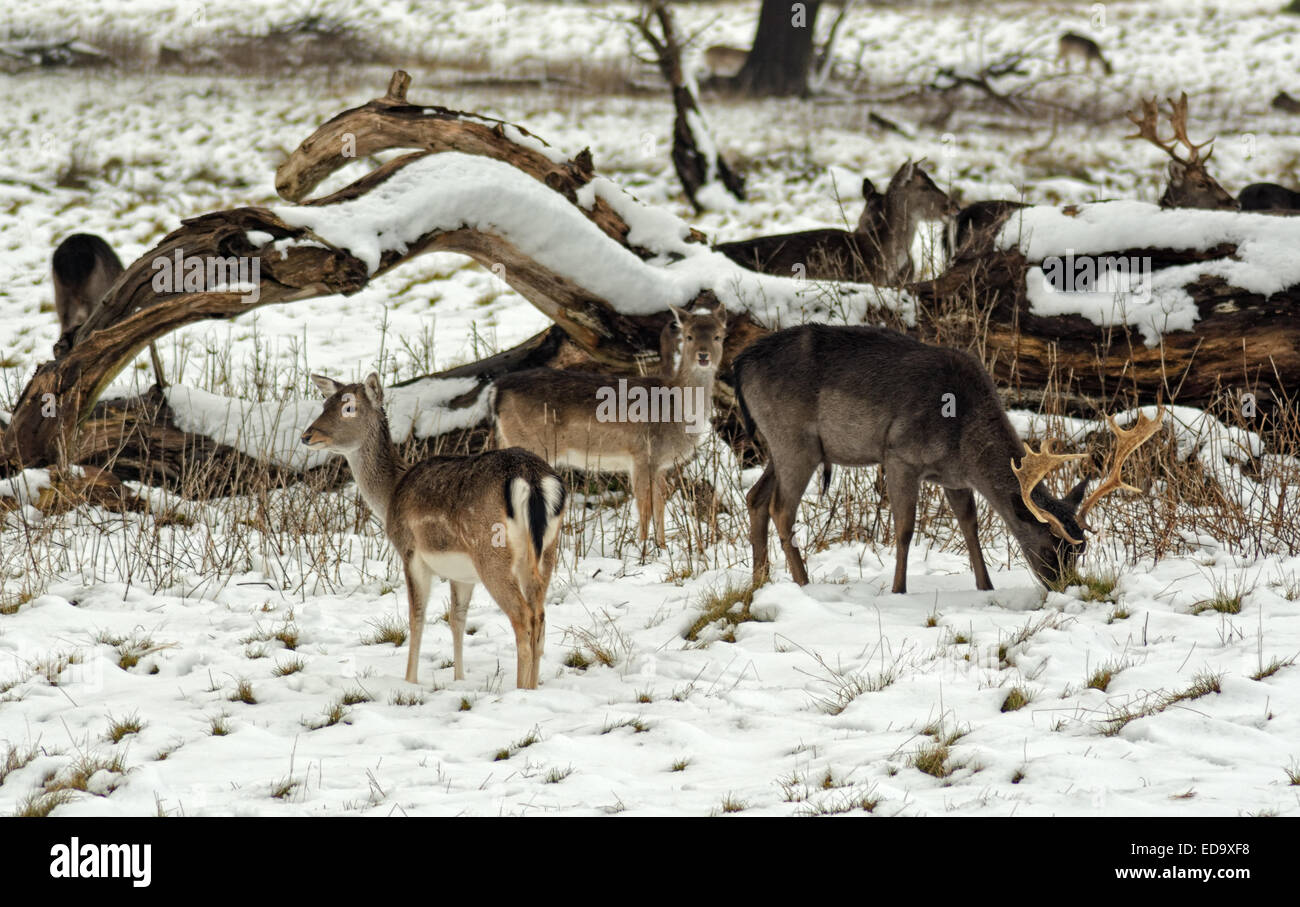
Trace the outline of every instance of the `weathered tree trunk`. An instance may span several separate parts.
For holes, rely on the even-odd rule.
[[[813,59],[815,24],[821,2],[792,3],[787,0],[763,0],[754,42],[744,65],[735,78],[735,87],[749,94],[759,96],[799,96],[807,93],[809,70]]]
[[[650,0],[644,13],[631,23],[651,48],[657,65],[671,89],[675,111],[673,144],[671,158],[686,195],[697,213],[707,208],[700,198],[701,189],[717,183],[738,200],[745,200],[744,178],[732,171],[718,150],[700,109],[694,79],[687,77],[681,63],[681,48],[673,15],[666,0]],[[651,18],[660,26],[658,34],[652,29]]]

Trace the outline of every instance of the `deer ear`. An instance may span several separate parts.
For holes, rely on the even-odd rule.
[[[865,200],[870,200],[879,194],[871,180],[864,177],[862,183],[862,194]]]
[[[315,374],[310,375],[312,381],[321,393],[327,398],[338,392],[343,387],[339,383],[326,376]]]
[[[1064,499],[1065,503],[1070,507],[1072,511],[1077,510],[1084,498],[1090,479],[1084,478],[1074,486]]]
[[[374,406],[379,407],[383,405],[383,389],[378,375],[374,371],[367,376],[364,382],[364,389],[367,397]]]
[[[891,187],[896,182],[902,183],[911,178],[911,176],[916,164],[909,158],[900,166],[894,175],[891,180]]]
[[[673,314],[674,319],[679,327],[682,325],[683,321],[689,318],[689,313],[675,305],[669,303],[669,307]]]

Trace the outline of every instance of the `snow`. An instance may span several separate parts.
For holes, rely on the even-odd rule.
[[[1193,330],[1199,316],[1194,301],[1185,288],[1206,277],[1219,277],[1229,285],[1267,297],[1300,283],[1300,258],[1293,253],[1300,241],[1300,219],[1260,214],[1183,209],[1162,209],[1152,204],[1128,200],[1083,205],[1068,209],[1038,206],[1016,211],[1003,227],[997,240],[1000,248],[1018,248],[1029,261],[1041,264],[1028,269],[1025,284],[1032,313],[1047,316],[1078,313],[1099,326],[1130,325],[1138,327],[1148,346],[1155,347],[1165,332]],[[1064,292],[1044,274],[1049,259],[1079,258],[1142,248],[1209,249],[1226,243],[1235,247],[1231,254],[1213,260],[1152,270],[1149,256],[1139,270],[1143,277],[1112,292]]]
[[[1260,438],[1192,409],[1168,410],[1176,459],[1220,486],[1245,516],[1225,534],[1181,501],[1172,515],[1183,543],[1159,558],[1118,530],[1138,509],[1123,492],[1099,504],[1097,519],[1110,533],[1089,546],[1088,569],[1118,574],[1112,602],[1040,590],[996,518],[980,526],[995,591],[976,592],[958,529],[942,516],[913,541],[908,595],[892,595],[893,542],[870,522],[806,501],[799,522],[813,583],[795,587],[774,544],[774,582],[756,593],[752,621],[682,639],[710,594],[750,575],[743,494],[753,480],[715,440],[690,468],[725,494],[724,539],[701,554],[680,496],[669,501],[669,549],[639,557],[630,502],[575,495],[547,605],[547,643],[539,691],[513,690],[514,640],[508,622],[480,586],[471,605],[466,680],[453,680],[445,584],[435,589],[416,686],[403,682],[407,648],[369,642],[378,621],[407,618],[401,566],[350,486],[326,493],[298,486],[201,504],[132,484],[154,513],[42,515],[29,505],[50,477],[35,469],[0,484],[0,607],[0,669],[0,748],[36,746],[35,759],[0,782],[0,814],[12,812],[79,753],[122,756],[128,768],[54,815],[710,814],[728,797],[754,816],[842,809],[869,795],[878,815],[1297,815],[1288,777],[1300,731],[1300,559],[1268,537],[1267,519],[1289,524],[1289,489],[1257,475],[1276,460]],[[1133,217],[1158,231],[1164,245],[1224,236],[1243,247],[1241,259],[1194,266],[1269,288],[1295,271],[1286,222],[1230,215],[1165,219],[1149,205],[1098,200],[1157,197],[1165,174],[1159,152],[1124,140],[1126,121],[1061,125],[1046,153],[1047,130],[995,129],[963,109],[941,130],[886,100],[868,106],[905,125],[913,139],[870,127],[863,105],[702,100],[715,136],[748,169],[746,204],[692,215],[668,162],[672,119],[665,97],[482,89],[413,65],[412,99],[497,115],[546,136],[552,161],[590,145],[600,176],[578,193],[584,208],[606,199],[665,268],[569,256],[563,246],[587,222],[508,179],[495,197],[462,178],[489,172],[450,156],[385,201],[401,213],[399,232],[386,234],[379,210],[317,211],[323,227],[374,259],[425,224],[469,216],[518,233],[552,215],[535,251],[564,272],[603,282],[628,313],[685,300],[729,265],[686,237],[692,225],[716,241],[856,222],[862,175],[882,186],[904,158],[943,160],[947,187],[965,196],[1081,205],[1077,219],[1038,208],[1029,214],[1035,251],[1083,254]],[[0,409],[6,409],[57,338],[47,279],[50,249],[71,231],[101,233],[129,262],[191,215],[244,204],[288,207],[274,195],[273,170],[283,154],[327,118],[382,91],[390,72],[356,66],[294,79],[122,70],[106,77],[57,71],[9,75],[7,140],[25,162],[0,174]],[[391,385],[516,345],[549,322],[489,270],[437,252],[407,263],[356,294],[266,308],[237,322],[193,324],[160,344],[176,418],[247,451],[287,462],[320,462],[296,438],[321,409],[305,377],[315,371],[350,381],[380,370],[395,435],[424,435],[481,418],[485,400],[451,411],[469,380]],[[1100,37],[1117,81],[1057,79],[1063,106],[1188,89],[1196,137],[1220,134],[1213,170],[1225,187],[1289,178],[1300,147],[1294,119],[1267,110],[1268,97],[1294,78],[1300,21],[1275,15],[1279,2],[1110,4]],[[636,5],[496,4],[459,0],[415,6],[355,0],[348,14],[371,33],[400,36],[421,52],[526,77],[565,72],[570,63],[626,69],[626,42],[613,20]],[[861,6],[846,19],[838,45],[846,70],[860,60],[865,91],[1029,48],[1031,79],[1048,75],[1062,19],[1006,0],[974,7]],[[273,26],[294,14],[271,0],[204,5],[201,24],[183,0],[46,1],[34,23],[30,4],[0,0],[0,25],[14,34],[142,35],[148,47],[200,45],[223,33]],[[862,287],[840,299],[792,280],[732,275],[723,300],[773,323],[861,321],[879,304],[913,314],[907,295]],[[753,34],[753,0],[679,6],[683,33],[705,28],[701,44],[745,44]],[[1100,299],[1034,301],[1167,332],[1187,323]],[[1110,717],[1189,687],[1201,671],[1222,675],[1220,690],[1106,732]],[[1079,444],[1102,424],[1011,412],[1021,434]],[[830,500],[874,508],[874,470],[836,470]],[[909,760],[935,731],[953,736],[948,779],[922,774]],[[90,169],[84,190],[53,185],[75,149]],[[1222,587],[1241,592],[1241,613],[1195,612]],[[130,395],[152,381],[148,368],[128,368],[105,395]],[[315,728],[343,694],[365,693],[338,724]],[[107,724],[135,711],[144,727],[113,745]],[[1190,272],[1167,272],[1170,318]],[[999,710],[1013,686],[1032,694],[1024,709]],[[1106,664],[1121,667],[1105,691],[1086,684]],[[338,189],[370,166],[360,161],[331,178]],[[230,700],[239,679],[250,681],[257,703]],[[133,638],[144,652],[123,668]]]

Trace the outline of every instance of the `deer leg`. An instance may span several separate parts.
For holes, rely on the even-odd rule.
[[[655,472],[652,483],[652,505],[656,543],[661,548],[666,547],[666,537],[664,525],[665,507],[669,490],[668,477],[668,471]]]
[[[768,579],[769,564],[768,539],[771,501],[775,486],[775,466],[769,461],[758,481],[751,487],[746,497],[750,520],[750,538],[753,554],[753,579],[756,586]]]
[[[478,570],[480,577],[497,604],[510,620],[515,637],[517,661],[516,685],[518,689],[535,689],[537,684],[537,668],[534,643],[541,631],[541,616],[526,598],[507,559],[500,558]]]
[[[463,642],[468,609],[475,583],[451,581],[451,598],[448,612],[453,641],[454,659],[454,680],[464,680],[463,657]]]
[[[956,518],[965,540],[972,568],[976,576],[977,589],[987,591],[993,588],[982,554],[978,538],[978,516],[973,492],[968,489],[954,489],[944,488],[945,496]]]
[[[650,521],[653,509],[651,501],[653,477],[652,471],[648,462],[638,462],[633,465],[630,478],[634,497],[638,512],[638,541],[645,543],[648,538]]]
[[[898,594],[906,593],[907,559],[915,524],[915,513],[919,487],[919,477],[916,471],[904,463],[894,461],[886,465],[885,474],[887,491],[894,518],[896,538],[896,565],[892,592]]]
[[[793,580],[799,585],[806,585],[809,580],[804,560],[795,544],[794,535],[794,526],[799,505],[808,482],[821,459],[817,459],[793,464],[788,463],[778,471],[770,509]]]
[[[418,662],[425,620],[426,608],[434,574],[414,553],[410,553],[403,559],[408,593],[409,623],[408,662],[405,680],[410,683],[417,683]]]

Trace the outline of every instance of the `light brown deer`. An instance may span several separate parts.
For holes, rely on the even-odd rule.
[[[624,377],[543,368],[524,370],[497,379],[491,396],[499,445],[520,445],[556,465],[629,474],[638,512],[638,540],[646,542],[652,517],[657,545],[665,546],[664,507],[667,500],[669,471],[674,464],[689,459],[708,432],[714,379],[720,362],[726,330],[726,313],[719,302],[696,303],[692,311],[672,308],[681,332],[681,363],[671,374]],[[667,331],[660,335],[665,354],[671,345]]]
[[[895,594],[906,592],[906,566],[921,481],[940,484],[965,539],[978,590],[993,589],[979,546],[974,492],[978,492],[1004,521],[1040,581],[1050,585],[1069,572],[1085,549],[1086,515],[1102,496],[1124,486],[1118,469],[1136,447],[1156,432],[1164,412],[1154,421],[1141,417],[1135,429],[1120,432],[1109,476],[1085,502],[1086,479],[1063,498],[1054,497],[1041,482],[1054,468],[1083,454],[1056,454],[1049,439],[1037,453],[1021,441],[1005,414],[990,376],[978,359],[965,351],[929,345],[885,328],[810,324],[769,334],[752,343],[733,361],[734,389],[747,433],[761,441],[770,462],[747,496],[755,583],[768,577],[768,523],[774,520],[793,580],[806,585],[808,572],[792,535],[798,507],[810,478],[821,467],[823,491],[828,485],[832,463],[848,466],[882,465],[896,534]]]
[[[517,651],[517,688],[536,689],[544,644],[544,602],[553,569],[566,493],[560,478],[543,460],[517,447],[469,456],[433,456],[407,468],[392,442],[378,376],[372,373],[362,384],[344,384],[316,374],[311,379],[326,397],[323,414],[301,435],[303,445],[344,455],[363,499],[383,524],[387,537],[402,559],[408,592],[410,633],[406,681],[415,684],[427,605],[434,578],[446,578],[452,587],[449,618],[453,639],[455,680],[464,679],[463,642],[467,611],[474,586],[481,582],[512,623]]]
[[[1209,175],[1206,165],[1213,152],[1212,147],[1202,159],[1199,151],[1207,145],[1212,145],[1214,138],[1199,144],[1193,143],[1187,135],[1187,94],[1183,92],[1179,100],[1167,99],[1170,107],[1169,121],[1174,135],[1165,141],[1158,136],[1159,109],[1157,99],[1141,99],[1141,111],[1128,111],[1127,116],[1138,128],[1138,132],[1125,137],[1129,139],[1142,138],[1164,151],[1171,159],[1168,168],[1168,184],[1158,203],[1163,208],[1188,208],[1234,210],[1239,208],[1238,202]],[[1179,157],[1175,150],[1180,143],[1187,149],[1187,157]]]
[[[1085,72],[1089,72],[1094,62],[1098,63],[1107,75],[1112,74],[1113,68],[1103,55],[1100,46],[1090,38],[1072,32],[1068,32],[1061,35],[1058,41],[1057,62],[1069,70],[1072,58],[1082,60]]]
[[[711,75],[720,78],[734,78],[743,67],[748,56],[748,51],[728,46],[715,45],[707,48],[704,53],[704,59],[705,65]]]

